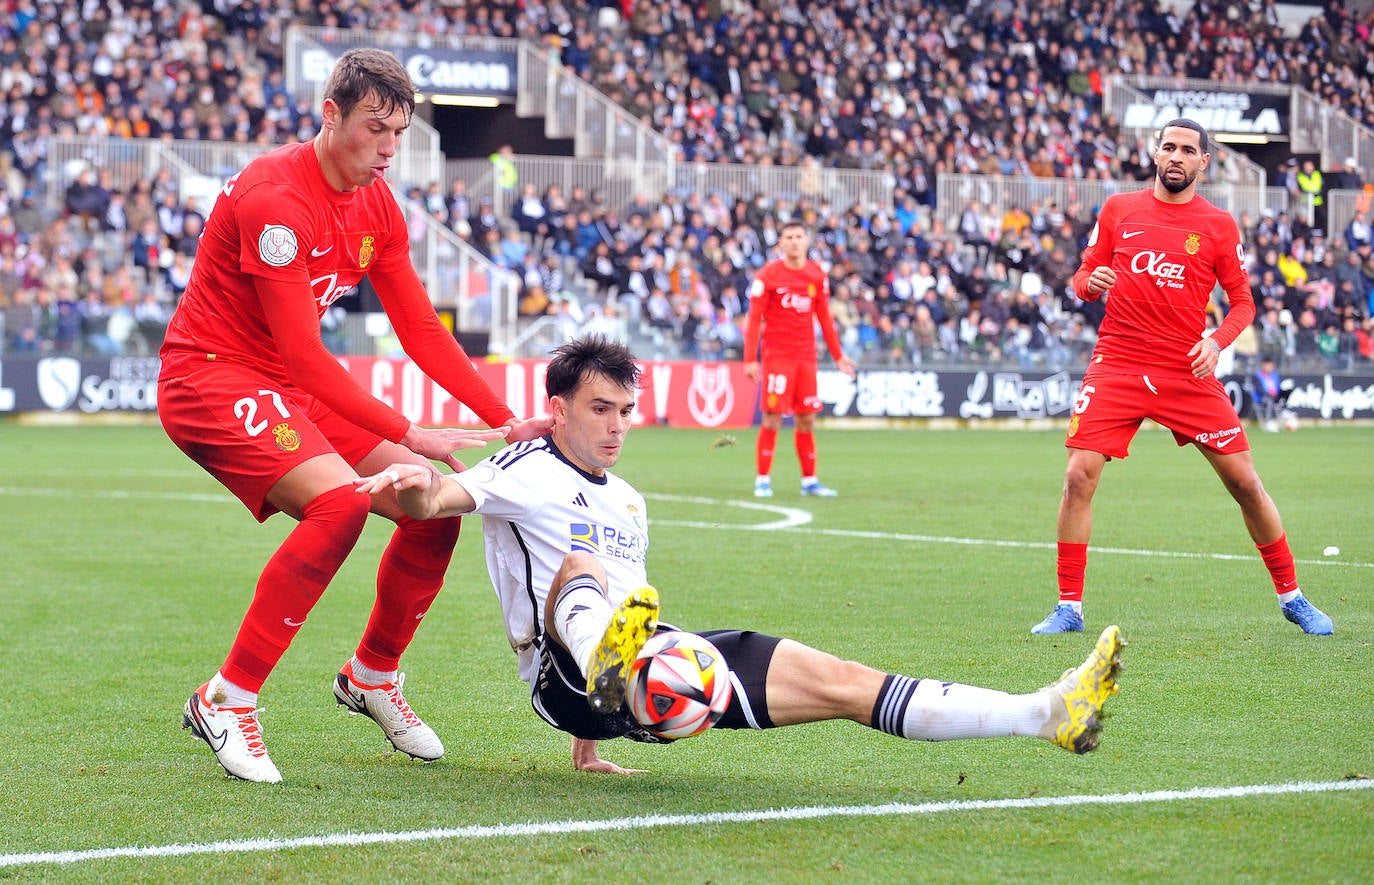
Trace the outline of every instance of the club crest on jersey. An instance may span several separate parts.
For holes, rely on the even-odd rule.
[[[1200,248],[1200,235],[1196,233],[1191,233],[1186,237],[1184,249],[1190,255],[1196,255]]]
[[[359,252],[359,265],[360,269],[366,269],[375,257],[375,238],[369,235],[363,237]]]
[[[628,505],[627,509],[629,517],[636,528],[643,531],[645,527],[643,516],[635,505]]]
[[[285,422],[272,427],[272,433],[277,447],[284,452],[293,452],[300,448],[301,442],[298,432],[293,429]]]
[[[598,554],[600,550],[597,527],[591,524],[583,523],[571,523],[569,527],[570,537],[570,550]]]
[[[265,226],[259,238],[258,245],[260,259],[267,265],[278,267],[289,265],[295,258],[298,252],[298,243],[294,231],[283,225],[270,224]]]

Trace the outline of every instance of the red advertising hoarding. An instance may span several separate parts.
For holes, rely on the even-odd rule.
[[[742,428],[753,424],[758,386],[745,377],[740,363],[674,362],[642,362],[642,383],[634,423],[706,428]],[[481,420],[459,404],[407,359],[377,357],[345,357],[339,361],[368,392],[392,406],[416,424],[430,426],[482,426]],[[519,417],[534,417],[548,414],[544,385],[545,360],[527,360],[475,361],[479,372]]]

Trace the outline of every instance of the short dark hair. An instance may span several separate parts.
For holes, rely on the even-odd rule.
[[[401,62],[391,53],[380,49],[359,47],[347,50],[338,59],[325,84],[324,98],[335,102],[343,116],[347,117],[369,94],[375,96],[380,116],[388,116],[399,109],[404,110],[408,118],[413,114],[415,106],[415,91],[413,83]]]
[[[796,228],[801,229],[805,233],[809,234],[809,228],[804,222],[797,220],[788,220],[779,227],[779,233],[783,232],[790,228]]]
[[[1193,120],[1186,118],[1176,118],[1166,123],[1161,127],[1156,139],[1162,143],[1164,130],[1168,128],[1182,128],[1191,130],[1197,133],[1199,137],[1199,148],[1202,153],[1209,153],[1209,137],[1206,129]]]
[[[554,349],[552,359],[547,367],[545,379],[547,395],[551,398],[558,396],[569,397],[591,375],[603,375],[628,390],[639,389],[641,372],[632,352],[626,345],[600,334],[592,334],[568,342]]]

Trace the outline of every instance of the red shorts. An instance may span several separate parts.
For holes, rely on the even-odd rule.
[[[1193,443],[1222,454],[1248,451],[1250,446],[1232,402],[1215,376],[1200,380],[1190,376],[1128,374],[1089,368],[1083,379],[1067,431],[1066,446],[1098,452],[1110,458],[1127,457],[1130,443],[1144,419],[1148,418],[1171,430],[1178,445]]]
[[[350,423],[306,393],[282,384],[249,367],[224,361],[207,361],[203,355],[164,358],[157,396],[159,417],[169,437],[182,451],[230,490],[262,522],[278,510],[265,500],[272,487],[291,469],[318,455],[337,453],[354,466],[382,442],[383,437]]]
[[[818,396],[817,381],[818,364],[814,361],[788,359],[769,357],[761,362],[762,392],[762,411],[771,414],[814,414],[821,410],[822,404]]]

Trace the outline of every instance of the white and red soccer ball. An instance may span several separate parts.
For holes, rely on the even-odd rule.
[[[729,669],[718,650],[704,637],[691,632],[667,631],[651,636],[632,665],[628,698],[629,709],[636,720],[648,730],[662,737],[676,739],[694,736],[711,728],[723,715],[732,697]]]

